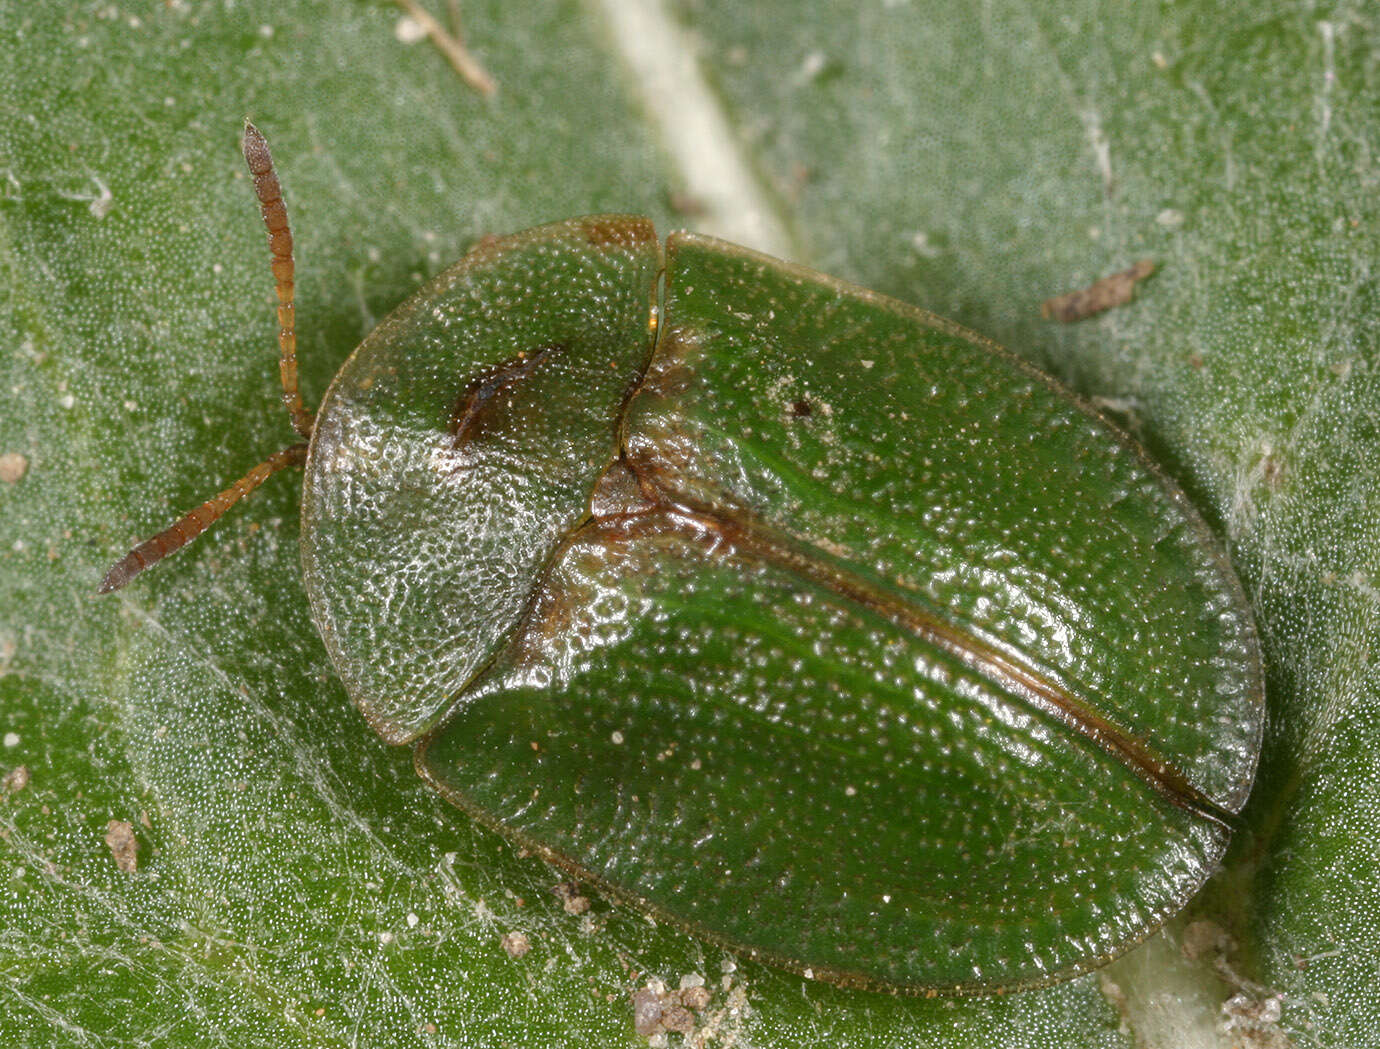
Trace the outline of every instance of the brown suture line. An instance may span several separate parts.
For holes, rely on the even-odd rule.
[[[646,494],[655,492],[670,516],[680,518],[684,526],[702,538],[708,532],[722,534],[730,544],[783,567],[825,589],[877,613],[918,638],[946,652],[996,686],[1000,692],[1017,696],[1028,706],[1078,734],[1121,763],[1174,806],[1230,831],[1237,826],[1236,816],[1207,797],[1179,769],[1078,698],[990,644],[897,597],[885,593],[841,565],[822,563],[812,548],[758,523],[689,504],[657,483],[653,465],[629,463]]]

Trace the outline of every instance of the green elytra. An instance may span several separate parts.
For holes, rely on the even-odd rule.
[[[249,126],[244,144],[270,230],[279,287],[284,398],[311,445],[290,448],[117,564],[101,587],[110,590],[185,541],[276,468],[305,460],[301,547],[312,616],[350,696],[386,741],[415,744],[418,772],[474,818],[628,903],[750,957],[834,983],[910,993],[988,993],[1041,985],[1097,967],[1141,940],[1188,901],[1220,859],[1253,777],[1263,722],[1261,666],[1250,610],[1222,550],[1183,494],[1130,439],[1062,387],[979,336],[884,296],[704,236],[674,232],[662,246],[647,219],[596,215],[486,241],[389,315],[340,367],[313,420],[296,395],[290,236],[265,143]]]

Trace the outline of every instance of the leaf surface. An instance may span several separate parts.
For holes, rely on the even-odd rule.
[[[0,454],[8,455],[0,490],[0,768],[12,774],[0,811],[0,1042],[29,1046],[633,1045],[631,990],[699,974],[714,988],[720,1044],[879,1046],[1205,1046],[1283,1031],[1298,1045],[1375,1046],[1380,917],[1377,865],[1380,593],[1380,305],[1374,265],[1380,254],[1380,29],[1373,5],[1052,3],[674,4],[630,45],[623,5],[463,4],[465,39],[500,84],[492,101],[473,94],[389,4],[0,4],[0,347]],[[733,237],[946,315],[997,340],[1120,415],[1224,537],[1254,605],[1267,659],[1267,747],[1242,833],[1192,914],[1109,970],[1040,992],[961,1002],[914,1001],[830,989],[744,962],[601,901],[583,918],[564,913],[551,870],[458,817],[352,711],[308,617],[296,549],[299,488],[277,477],[219,529],[112,601],[90,597],[104,568],[125,549],[292,440],[277,396],[267,252],[236,140],[247,114],[272,140],[297,236],[303,390],[313,404],[350,350],[399,301],[481,238],[586,213],[626,212]],[[1068,327],[1041,320],[1039,303],[1144,259],[1159,265],[1131,304]],[[113,819],[138,843],[136,871],[120,871],[104,838]],[[735,159],[751,195],[711,193],[721,156]],[[647,86],[647,68],[677,69],[685,93]],[[1222,926],[1236,946],[1214,952],[1193,918]],[[517,931],[532,949],[511,959],[499,941]]]

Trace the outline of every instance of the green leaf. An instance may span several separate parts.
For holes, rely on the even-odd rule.
[[[1287,1036],[1299,1045],[1377,1046],[1380,900],[1377,860],[1380,607],[1380,303],[1374,266],[1380,254],[1380,21],[1372,5],[1076,3],[675,4],[463,4],[466,40],[500,85],[492,100],[469,91],[431,43],[408,42],[400,8],[382,2],[27,5],[0,2],[0,273],[0,379],[0,770],[11,773],[0,810],[0,1043],[22,1046],[635,1045],[630,994],[649,980],[701,974],[714,989],[718,1044],[1174,1046]],[[397,302],[481,237],[576,215],[620,210],[731,237],[937,311],[995,338],[1097,400],[1144,440],[1222,533],[1254,603],[1266,651],[1270,730],[1245,829],[1193,913],[1107,970],[1047,990],[994,999],[927,1001],[829,989],[730,957],[599,900],[585,917],[565,914],[552,870],[474,827],[418,780],[405,751],[385,748],[350,707],[307,615],[296,550],[299,488],[278,476],[212,534],[113,600],[91,597],[103,569],[128,547],[292,440],[278,397],[267,252],[236,141],[247,114],[273,141],[297,236],[303,389],[312,404],[349,351]],[[1039,303],[1143,259],[1160,267],[1131,304],[1068,327],[1041,320]],[[121,870],[105,840],[110,822],[138,844],[135,871]],[[532,949],[511,959],[499,940],[522,931]]]

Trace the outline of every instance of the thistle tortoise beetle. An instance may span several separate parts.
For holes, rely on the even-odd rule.
[[[986,340],[928,313],[840,281],[693,233],[673,233],[662,248],[648,220],[620,215],[575,219],[484,242],[384,319],[338,371],[313,420],[297,393],[290,232],[265,139],[247,124],[243,144],[270,237],[278,296],[283,399],[303,439],[119,561],[100,585],[107,592],[193,537],[277,468],[305,464],[301,546],[310,611],[348,693],[385,741],[416,744],[416,767],[442,794],[486,825],[636,907],[753,958],[839,984],[913,993],[984,993],[1036,986],[1090,970],[1135,944],[1188,901],[1220,859],[1251,784],[1262,732],[1262,677],[1251,613],[1225,556],[1183,494],[1130,439],[1060,385]]]

